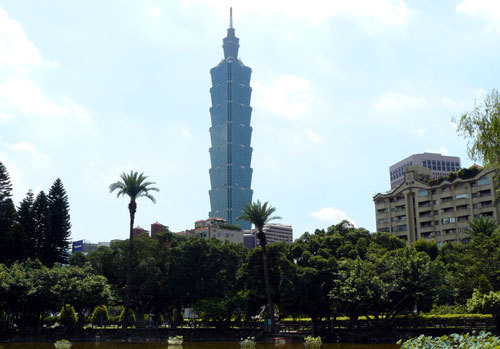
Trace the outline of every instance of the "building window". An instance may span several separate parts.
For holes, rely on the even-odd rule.
[[[456,195],[456,200],[465,199],[469,198],[469,195],[467,194],[458,194],[460,195]]]
[[[424,189],[419,189],[418,192],[418,197],[424,197],[428,196],[428,190]]]
[[[489,178],[487,176],[483,176],[483,177],[479,179],[477,183],[479,185],[477,186],[481,186],[488,185],[490,183]]]
[[[456,222],[456,218],[455,217],[451,217],[449,218],[443,218],[442,220],[442,224],[444,224],[455,223]]]

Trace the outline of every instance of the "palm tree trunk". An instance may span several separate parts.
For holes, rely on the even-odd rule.
[[[135,201],[132,198],[128,206],[130,215],[130,220],[129,243],[128,259],[127,266],[127,276],[126,293],[124,315],[122,327],[125,329],[129,320],[129,316],[131,293],[132,270],[133,258],[133,228],[135,216],[137,205]]]
[[[271,296],[270,284],[269,277],[268,262],[266,246],[266,241],[265,234],[262,230],[262,228],[259,228],[259,232],[258,236],[259,238],[262,251],[263,268],[264,274],[265,287],[266,291],[267,303],[268,312],[271,318],[271,332],[274,333],[275,329],[274,311],[274,307]]]

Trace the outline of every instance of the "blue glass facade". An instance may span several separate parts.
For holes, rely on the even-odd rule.
[[[238,59],[239,39],[235,36],[235,32],[231,25],[228,31],[227,37],[223,39],[224,59],[215,67],[211,69],[212,86],[210,90],[212,106],[210,109],[211,123],[210,131],[211,143],[210,153],[211,167],[209,171],[211,186],[209,193],[211,208],[209,217],[222,217],[229,223],[238,225],[245,229],[251,229],[250,223],[237,220],[243,207],[252,201],[253,192],[251,188],[252,171],[251,164],[252,149],[250,145],[252,129],[250,123],[252,110],[250,106],[251,90],[250,83],[251,69],[247,67]]]

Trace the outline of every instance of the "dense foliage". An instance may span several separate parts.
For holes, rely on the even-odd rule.
[[[312,234],[306,233],[292,244],[276,243],[267,245],[270,288],[278,319],[308,317],[316,325],[325,320],[348,316],[353,327],[360,318],[371,317],[375,326],[391,327],[399,315],[425,311],[437,314],[468,311],[490,314],[499,319],[500,311],[500,230],[473,233],[469,244],[447,244],[438,250],[434,242],[419,242],[409,247],[401,240],[387,233],[370,234],[367,230],[355,227],[345,221],[324,230],[317,230]],[[215,326],[224,327],[233,319],[249,319],[261,313],[267,302],[265,283],[263,279],[262,248],[249,250],[241,245],[221,242],[215,239],[186,238],[166,231],[154,239],[144,236],[137,237],[134,241],[130,308],[134,310],[137,321],[142,322],[149,314],[174,324],[179,321],[184,308],[191,307],[204,319],[214,321]],[[128,241],[121,241],[106,247],[101,247],[88,255],[76,254],[70,259],[71,265],[64,267],[57,264],[51,268],[30,260],[14,263],[9,266],[0,264],[0,328],[27,328],[40,325],[41,320],[51,314],[57,314],[65,303],[73,306],[78,317],[77,328],[89,321],[93,312],[105,305],[113,306],[122,305],[126,293]]]

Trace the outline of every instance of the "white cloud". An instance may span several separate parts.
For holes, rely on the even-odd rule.
[[[476,89],[478,90],[473,91],[473,99],[477,102],[479,103],[482,102],[488,93],[487,91],[482,88]]]
[[[410,109],[421,109],[427,105],[427,100],[423,97],[414,97],[410,96],[400,93],[396,93],[390,92],[385,95],[380,97],[374,104],[375,109],[382,111],[398,111]]]
[[[81,121],[90,125],[93,125],[93,122],[91,116],[79,105],[73,102],[70,98],[64,97],[63,98],[63,99],[66,104],[67,105],[63,107],[64,114],[73,114],[78,119]]]
[[[91,116],[80,106],[67,97],[61,97],[61,101],[55,101],[47,96],[34,80],[30,78],[29,73],[33,68],[48,67],[57,67],[57,62],[50,62],[43,59],[37,47],[29,40],[20,23],[10,18],[6,11],[0,7],[0,69],[4,72],[0,85],[0,121],[12,119],[20,114],[50,117],[72,116],[85,123],[92,124]]]
[[[453,100],[447,97],[444,97],[440,99],[440,102],[443,106],[447,107],[452,108],[456,107],[457,103]]]
[[[181,132],[184,138],[189,139],[191,139],[192,135],[192,133],[190,129],[186,127],[183,127]]]
[[[433,153],[438,153],[445,156],[449,155],[449,152],[445,147],[441,146],[437,151],[433,149],[429,148],[426,149],[426,152]]]
[[[360,24],[367,26],[371,26],[375,24],[381,24],[389,26],[400,26],[408,23],[409,12],[408,8],[404,0],[352,0],[348,1],[342,0],[310,0],[306,2],[297,0],[254,0],[250,1],[244,0],[237,1],[233,0],[219,1],[221,0],[182,0],[185,6],[195,3],[202,3],[216,8],[218,12],[226,13],[228,7],[233,6],[235,10],[235,16],[241,16],[251,13],[256,13],[263,16],[283,15],[292,19],[303,19],[315,25],[319,25],[331,18],[337,16],[343,16],[349,18],[358,20]]]
[[[24,77],[18,76],[7,79],[0,86],[0,112],[6,110],[9,112],[19,112],[23,114],[32,115],[32,114],[45,117],[52,117],[71,116],[75,117],[82,122],[91,125],[93,124],[91,117],[84,109],[69,98],[62,97],[62,103],[57,103],[48,98],[33,81]],[[0,115],[11,115],[10,113]]]
[[[265,109],[272,113],[277,114],[286,118],[296,118],[304,115],[310,110],[312,105],[320,101],[312,95],[310,82],[307,80],[294,75],[281,75],[269,85],[266,85],[256,82],[252,85],[255,92],[255,105]]]
[[[36,148],[32,144],[25,141],[21,141],[20,143],[9,145],[8,148],[14,150],[20,151],[24,151],[34,153],[36,152]]]
[[[26,141],[21,141],[21,142],[13,144],[6,143],[7,148],[11,150],[29,153],[39,157],[44,160],[50,160],[48,156],[44,154],[37,150],[37,148],[32,144]]]
[[[331,224],[335,224],[339,223],[343,220],[347,220],[354,225],[357,225],[352,219],[348,217],[346,213],[339,209],[332,207],[326,207],[314,212],[310,212],[310,216],[319,220],[323,222],[326,222]]]
[[[27,37],[21,25],[18,21],[10,19],[6,11],[0,8],[0,70],[9,67],[17,71],[25,72],[31,67],[42,65],[42,59],[38,49],[35,46]]]
[[[418,136],[424,136],[427,132],[427,130],[425,129],[416,129],[412,132]]]
[[[495,31],[500,33],[500,2],[497,0],[464,0],[456,6],[456,12],[459,13],[482,20],[486,23],[485,29],[488,31]]]
[[[160,11],[159,7],[148,7],[147,10],[148,15],[154,17],[155,17],[159,16],[160,12]]]
[[[24,114],[30,114],[34,113],[46,116],[53,115],[62,112],[61,108],[51,101],[46,98],[38,87],[29,79],[22,77],[12,77],[0,84],[0,107],[6,107],[11,108]]]
[[[321,142],[321,137],[316,133],[313,130],[309,129],[305,129],[305,132],[308,139],[310,141],[313,143],[317,144]]]

